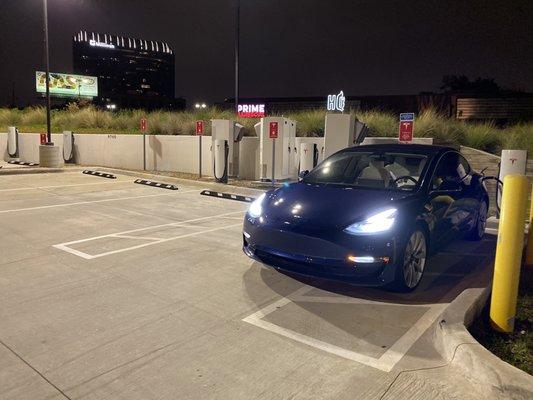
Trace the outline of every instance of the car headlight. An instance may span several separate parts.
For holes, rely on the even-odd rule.
[[[256,218],[260,217],[262,214],[262,203],[266,195],[267,194],[263,193],[255,200],[251,203],[249,209],[248,208],[248,213],[251,217]]]
[[[378,233],[383,232],[389,230],[393,226],[397,213],[397,209],[391,208],[378,213],[368,218],[363,221],[355,223],[349,226],[345,230],[345,232],[355,235],[361,235]]]

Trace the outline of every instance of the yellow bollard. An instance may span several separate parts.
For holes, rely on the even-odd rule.
[[[495,262],[490,310],[490,323],[495,330],[503,332],[512,332],[514,327],[520,270],[524,239],[524,226],[528,184],[527,176],[522,175],[507,175],[504,180]]]
[[[533,265],[533,187],[532,190],[531,201],[530,206],[529,223],[529,227],[527,241],[526,253],[525,264],[529,266]]]

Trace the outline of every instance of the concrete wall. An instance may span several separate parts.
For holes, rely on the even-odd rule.
[[[87,134],[74,134],[74,159],[77,164],[112,167],[139,170],[143,170],[143,135]],[[171,171],[190,173],[199,173],[199,136],[146,135],[146,170]],[[239,146],[240,159],[239,168],[239,175],[245,179],[256,179],[255,164],[258,157],[259,139],[255,137],[244,137]],[[19,138],[19,160],[38,163],[40,138],[38,133],[20,133]],[[202,141],[202,175],[213,176],[212,145],[211,136],[203,136]],[[7,147],[7,133],[0,133],[0,150],[4,160],[8,160]],[[63,143],[63,134],[52,134],[52,141],[62,149]]]

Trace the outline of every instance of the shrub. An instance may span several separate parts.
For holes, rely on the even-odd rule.
[[[142,117],[148,118],[148,134],[195,135],[196,120],[229,119],[234,118],[234,110],[225,110],[215,107],[191,111],[166,111],[122,110],[114,112],[98,109],[93,106],[80,106],[72,102],[63,110],[52,110],[52,127],[53,131],[72,130],[84,133],[140,133],[139,124]],[[496,154],[503,148],[527,149],[533,157],[533,123],[523,123],[501,129],[490,123],[467,123],[446,117],[433,110],[426,110],[415,119],[415,137],[432,137],[441,142],[466,145]],[[5,131],[8,126],[17,125],[21,131],[44,131],[46,123],[46,113],[44,107],[32,107],[24,110],[8,109],[0,109],[0,129]],[[398,133],[398,115],[377,110],[356,112],[356,117],[368,126],[370,136],[380,136],[395,137]],[[317,109],[288,113],[288,117],[297,121],[297,136],[323,136],[326,110]],[[253,118],[236,118],[236,121],[244,126],[244,136],[255,136],[254,125],[260,120]],[[207,122],[205,134],[210,134],[211,125]]]

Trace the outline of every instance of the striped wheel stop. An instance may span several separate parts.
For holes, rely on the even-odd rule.
[[[136,179],[133,183],[147,185],[149,186],[167,189],[172,190],[178,190],[178,187],[174,185],[151,181],[140,179]]]
[[[203,195],[227,199],[244,202],[251,202],[255,200],[255,198],[247,196],[233,194],[229,193],[225,193],[207,190],[203,190],[200,194]]]
[[[27,166],[37,166],[40,164],[36,163],[20,161],[12,160],[7,162],[10,164],[13,164]]]
[[[89,170],[84,170],[83,173],[84,174],[90,175],[107,178],[112,179],[116,179],[116,176],[112,174]]]

